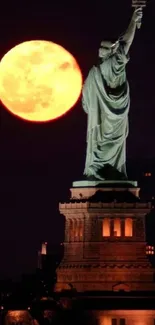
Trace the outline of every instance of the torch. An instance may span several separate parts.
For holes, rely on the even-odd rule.
[[[146,7],[146,0],[132,0],[132,7],[137,8],[142,8]],[[141,26],[141,22],[137,22],[137,27],[139,30]]]

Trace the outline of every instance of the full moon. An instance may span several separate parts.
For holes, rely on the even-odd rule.
[[[48,121],[61,116],[74,106],[80,96],[82,85],[82,76],[80,68],[76,60],[66,49],[55,43],[47,41],[37,40],[32,41],[26,41],[16,46],[4,55],[0,63],[0,99],[6,108],[15,115],[30,121]]]

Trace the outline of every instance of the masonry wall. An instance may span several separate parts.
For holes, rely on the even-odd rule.
[[[112,325],[112,319],[117,319],[116,324],[119,325],[123,324],[123,320],[121,324],[121,320],[124,319],[124,325],[154,325],[155,323],[155,310],[113,310],[105,311],[96,311],[92,312],[92,313],[94,317],[97,321],[96,324],[99,325]],[[113,323],[114,325],[114,320]]]
[[[117,286],[121,284],[120,290],[130,291],[131,290],[155,290],[154,276],[154,272],[146,254],[145,229],[145,217],[151,207],[147,204],[135,203],[107,203],[97,202],[93,203],[87,202],[84,203],[80,202],[73,203],[65,203],[60,205],[60,212],[66,217],[64,252],[64,257],[57,271],[57,280],[56,291],[60,291],[65,288],[70,284],[78,291],[82,292],[91,290],[114,291]],[[110,233],[107,237],[103,236],[103,219],[107,217],[110,221]],[[127,218],[132,220],[132,236],[125,237],[125,221]],[[119,219],[120,227],[120,235],[116,236],[114,230],[115,219]]]

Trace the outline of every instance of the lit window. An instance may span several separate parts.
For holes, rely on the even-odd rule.
[[[130,218],[126,218],[125,221],[125,236],[128,237],[132,237],[133,235],[133,220]]]
[[[119,218],[115,218],[117,219],[114,219],[114,236],[116,237],[120,237],[121,235],[121,223]]]
[[[77,240],[78,236],[78,220],[74,220],[74,236]]]
[[[79,222],[79,237],[82,238],[83,236],[83,223],[81,219]]]
[[[146,254],[149,255],[154,255],[154,246],[146,246]]]
[[[151,172],[147,172],[143,175],[146,177],[151,177],[152,176]]]
[[[103,219],[102,228],[102,236],[105,237],[109,237],[110,235],[110,219],[109,218],[105,218]]]

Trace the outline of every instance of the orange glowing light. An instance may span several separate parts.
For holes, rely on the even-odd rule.
[[[119,218],[115,218],[117,219],[114,219],[114,236],[116,237],[120,237],[121,235],[121,223]]]
[[[126,218],[125,221],[125,236],[130,237],[134,236],[133,235],[133,220],[130,218]]]
[[[110,219],[109,218],[105,218],[103,219],[102,228],[102,236],[105,237],[109,237],[110,235]]]
[[[32,41],[26,41],[16,46],[4,55],[0,63],[0,98],[2,102],[9,111],[22,118],[31,121],[46,121],[54,119],[61,116],[74,106],[80,95],[82,86],[82,75],[78,64],[73,56],[69,52],[59,45],[48,41],[36,40]]]

